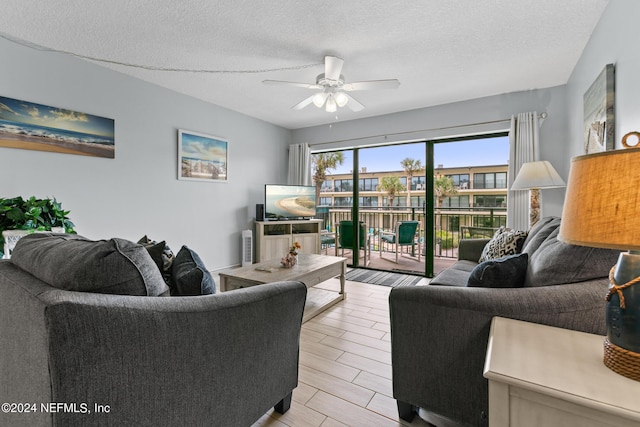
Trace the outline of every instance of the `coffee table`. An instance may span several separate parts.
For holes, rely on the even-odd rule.
[[[305,322],[331,306],[344,299],[346,295],[344,290],[346,266],[347,259],[342,257],[311,254],[298,254],[298,264],[292,268],[287,269],[282,267],[280,263],[280,258],[266,261],[239,268],[230,269],[219,273],[220,279],[220,288],[222,292],[246,287],[266,284],[281,281],[299,281],[304,283],[308,288],[303,320]],[[313,287],[318,284],[337,276],[340,280],[340,290],[337,292]]]

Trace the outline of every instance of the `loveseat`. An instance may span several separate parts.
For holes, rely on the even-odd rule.
[[[74,237],[51,235],[47,237],[25,237],[18,242],[10,260],[0,260],[0,403],[7,403],[0,415],[0,426],[249,426],[273,407],[281,413],[289,408],[293,388],[297,387],[299,340],[306,288],[301,282],[282,282],[211,295],[177,297],[168,295],[165,283],[151,257],[142,246],[121,239],[93,242]],[[37,248],[44,245],[47,253],[39,253]],[[135,295],[122,295],[128,289]]]
[[[533,227],[515,248],[517,254],[478,263],[490,245],[490,239],[460,240],[459,259],[453,266],[439,274],[426,286],[394,288],[389,297],[390,308],[393,380],[393,392],[401,418],[411,421],[417,410],[421,417],[438,427],[459,426],[488,426],[488,381],[482,376],[491,321],[494,315],[598,334],[605,335],[605,297],[608,285],[608,271],[618,258],[619,251],[583,247],[565,244],[558,240],[560,218],[546,217]],[[525,259],[524,269],[507,269],[507,276],[496,272],[507,257],[520,262]],[[487,281],[481,287],[477,282],[470,286],[472,276],[486,280],[490,278],[498,282],[498,288]],[[521,276],[510,285],[509,277]]]

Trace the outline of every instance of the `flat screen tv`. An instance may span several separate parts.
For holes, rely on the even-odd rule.
[[[316,215],[316,186],[284,185],[265,184],[265,219],[270,220],[282,220],[311,218]]]

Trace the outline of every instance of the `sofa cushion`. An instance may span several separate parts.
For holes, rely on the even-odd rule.
[[[196,252],[183,245],[176,255],[172,266],[171,287],[171,294],[175,296],[188,296],[214,294],[216,290],[215,286],[215,282],[212,276],[205,266],[203,262]]]
[[[523,245],[522,250],[530,255],[537,250],[544,241],[548,238],[550,234],[560,226],[561,220],[557,217],[546,217],[541,219],[531,228]]]
[[[465,260],[460,260],[455,262],[452,266],[446,269],[441,272],[429,282],[430,285],[451,286],[464,286],[467,282],[470,273],[479,263]]]
[[[429,285],[448,286],[464,286],[467,281],[469,276],[469,272],[465,271],[448,268],[441,272],[429,282]]]
[[[610,269],[616,262],[620,252],[616,250],[587,247],[567,244],[558,240],[559,227],[550,233],[535,252],[529,254],[529,264],[526,275],[524,286],[528,287],[543,286],[572,283],[599,278],[607,277]]]
[[[158,296],[168,294],[168,288],[155,264],[146,250],[140,245],[123,239],[113,238],[109,240],[92,241],[81,236],[44,233],[36,233],[22,238],[16,245],[10,261],[16,265],[42,281],[57,288],[73,291],[113,294],[148,296]]]
[[[493,259],[501,258],[507,255],[512,255],[520,253],[524,242],[527,236],[527,232],[515,230],[501,226],[495,233],[491,240],[486,244],[480,257],[479,262],[482,262]]]
[[[477,265],[470,274],[468,279],[467,286],[472,287],[509,288],[522,287],[524,283],[528,261],[528,254],[522,252],[521,254],[511,255],[496,259],[485,261]]]

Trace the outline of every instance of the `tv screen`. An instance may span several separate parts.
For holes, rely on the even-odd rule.
[[[316,212],[316,186],[280,185],[266,184],[265,187],[265,219],[287,219],[310,218],[315,216]]]

